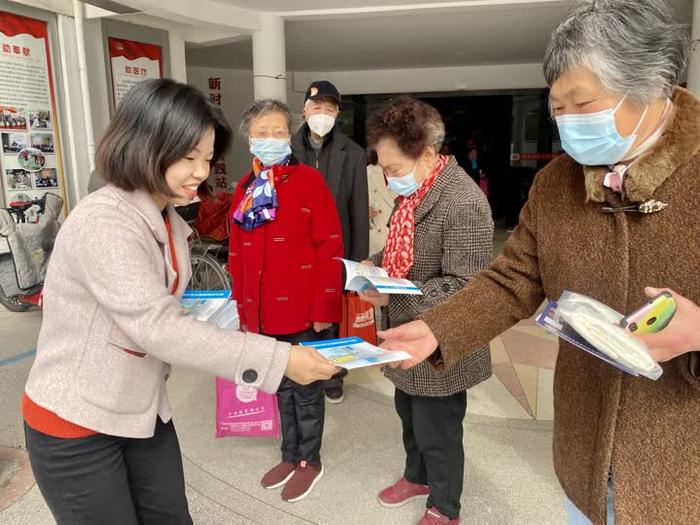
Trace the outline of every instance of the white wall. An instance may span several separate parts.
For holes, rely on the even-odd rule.
[[[63,15],[58,15],[58,30],[62,37],[62,48],[58,62],[54,67],[61,68],[61,79],[64,84],[61,91],[63,96],[57,103],[62,113],[65,124],[61,130],[62,141],[61,146],[64,162],[64,175],[71,188],[71,193],[69,201],[69,208],[73,208],[85,194],[90,175],[86,132],[84,123],[85,117],[79,76],[73,73],[78,70],[78,54],[75,36],[74,18]],[[107,117],[108,108],[105,101],[104,113]],[[96,102],[93,97],[91,103],[94,107]],[[88,74],[96,74],[89,69]],[[86,35],[90,30],[85,27]]]
[[[292,75],[290,89],[295,92],[304,92],[311,81],[322,78],[332,81],[342,94],[370,94],[469,91],[527,89],[540,89],[546,87],[541,64],[514,64],[510,65],[475,66],[434,68],[325,72],[297,72]]]
[[[226,158],[227,172],[230,181],[235,181],[241,178],[251,168],[251,157],[248,151],[248,144],[238,134],[238,127],[240,123],[240,117],[245,109],[253,100],[253,80],[252,71],[248,70],[220,69],[193,67],[187,67],[187,83],[198,88],[207,95],[209,91],[208,81],[209,77],[221,77],[222,102],[221,108],[225,116],[234,129],[234,137],[232,150]]]
[[[101,19],[84,20],[85,47],[88,76],[88,81],[90,89],[90,102],[93,125],[96,142],[100,138],[106,129],[111,119],[110,110],[111,87],[108,83],[108,75],[105,56],[103,26]]]

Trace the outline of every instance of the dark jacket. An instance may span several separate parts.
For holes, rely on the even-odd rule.
[[[318,158],[310,143],[308,125],[304,124],[292,139],[292,148],[294,155],[300,162],[316,168],[321,172],[335,200],[341,224],[344,242],[344,256],[352,260],[359,261],[366,259],[369,254],[369,211],[366,163],[366,156],[364,150],[340,131],[336,125],[327,136]]]
[[[343,245],[338,217],[332,197],[318,171],[303,164],[276,167],[274,173],[278,202],[276,219],[249,231],[232,221],[232,214],[238,207],[251,180],[251,175],[244,176],[236,188],[229,217],[231,221],[229,263],[233,281],[233,294],[237,303],[242,326],[251,332],[272,335],[283,335],[299,333],[311,328],[313,322],[340,322],[342,286],[341,279],[342,265],[336,258],[342,255]]]
[[[700,304],[700,280],[698,276],[700,225],[697,206],[700,201],[700,102],[689,92],[678,87],[673,94],[673,112],[665,132],[657,144],[629,168],[625,178],[625,199],[602,185],[607,169],[583,167],[563,154],[538,173],[517,227],[498,259],[452,298],[422,315],[439,341],[441,362],[448,368],[517,322],[534,314],[545,298],[556,299],[567,289],[596,298],[620,312],[630,313],[645,302],[644,286],[667,286]],[[554,377],[554,417],[553,440],[554,468],[567,496],[597,525],[605,523],[608,474],[612,468],[616,525],[637,524],[697,524],[700,502],[700,381],[691,365],[691,353],[661,364],[664,371],[658,381],[628,375],[567,343],[561,342]],[[669,204],[665,210],[647,215],[638,213],[604,213],[603,206],[622,207],[652,199]]]
[[[461,289],[470,279],[488,266],[492,255],[493,224],[490,207],[484,194],[452,157],[415,211],[414,264],[406,277],[421,288],[423,296],[401,295],[390,295],[389,305],[383,310],[391,328],[414,320],[423,312],[443,301]],[[488,378],[492,372],[489,347],[485,344],[477,351],[459,360],[457,364],[445,373],[424,362],[408,370],[386,368],[385,374],[399,389],[410,395],[432,397],[447,396],[462,392]],[[375,265],[382,266],[383,251],[371,257]]]

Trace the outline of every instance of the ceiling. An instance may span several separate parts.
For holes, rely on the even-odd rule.
[[[442,0],[295,0],[291,2],[287,0],[216,0],[217,2],[258,11],[275,12],[310,11],[323,11],[335,9],[352,9],[369,7],[374,9],[378,6],[423,6],[433,4],[456,4],[483,3],[483,0],[473,0],[446,2]],[[491,3],[497,3],[502,0],[490,0]]]
[[[536,63],[541,61],[549,35],[566,14],[569,2],[533,3],[423,10],[416,12],[362,14],[352,17],[344,17],[288,19],[285,24],[287,69],[293,71],[332,71],[456,66],[491,64]],[[204,48],[188,47],[187,54],[188,65],[207,67],[252,69],[252,44],[248,38],[238,42]],[[328,8],[335,6],[358,6],[378,4],[369,0],[294,0],[294,10]],[[287,0],[216,0],[238,6],[274,10],[289,8]],[[692,0],[672,0],[678,20],[690,22],[692,13]],[[383,4],[408,4],[411,0],[383,0]]]

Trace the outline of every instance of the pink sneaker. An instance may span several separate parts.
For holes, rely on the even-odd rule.
[[[460,518],[451,519],[444,515],[437,509],[437,508],[433,507],[427,510],[425,514],[418,523],[417,525],[460,525]]]
[[[393,508],[401,506],[416,498],[421,498],[430,494],[430,490],[427,485],[413,484],[403,477],[394,484],[384,489],[379,493],[378,498],[379,503],[386,507]]]

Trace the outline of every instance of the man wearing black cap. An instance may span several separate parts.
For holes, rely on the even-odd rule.
[[[336,124],[336,119],[339,113],[341,96],[336,87],[329,81],[313,81],[306,92],[303,112],[306,122],[294,136],[292,140],[292,149],[295,157],[301,162],[314,167],[322,173],[331,192],[335,199],[341,222],[346,258],[359,262],[369,257],[369,211],[365,151],[341,131]],[[343,398],[343,376],[347,374],[347,370],[326,382],[326,399],[332,403],[340,403]]]

